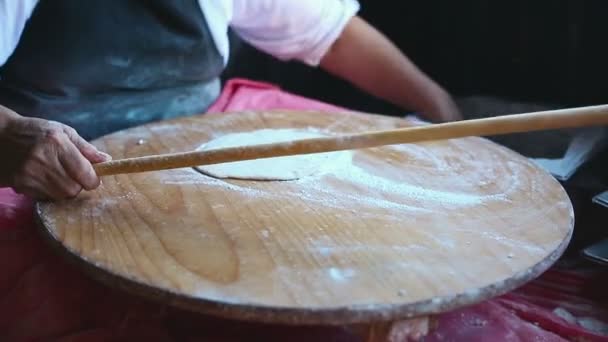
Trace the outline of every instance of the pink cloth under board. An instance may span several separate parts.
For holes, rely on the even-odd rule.
[[[334,111],[338,110],[342,111],[346,110],[343,108],[283,91],[277,86],[272,84],[244,79],[232,79],[227,82],[220,96],[212,106],[207,111],[211,113],[218,112],[234,112],[248,110],[267,110],[278,109],[301,110]]]
[[[359,341],[349,330],[339,327],[289,327],[238,322],[203,316],[149,302],[108,288],[92,281],[51,252],[35,231],[30,200],[6,188],[0,190],[0,341],[191,341]],[[475,305],[440,315],[436,326],[424,341],[607,341],[608,303],[604,288],[608,279],[602,272],[567,271],[554,268],[537,279],[509,294]],[[231,112],[250,109],[290,109],[331,110],[340,108],[285,92],[274,85],[246,80],[234,79],[227,83],[221,96],[209,112]]]

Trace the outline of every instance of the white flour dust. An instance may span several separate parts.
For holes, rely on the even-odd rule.
[[[448,192],[429,189],[401,182],[396,182],[389,179],[373,175],[358,167],[354,166],[346,170],[348,179],[356,183],[371,188],[379,190],[383,192],[412,198],[420,201],[435,202],[445,204],[466,205],[478,205],[489,200],[502,199],[504,198],[503,194],[490,195],[486,196],[473,195],[464,193]]]
[[[505,164],[503,152],[492,149],[484,150],[476,154],[470,151],[473,144],[461,141],[453,141],[447,148],[444,144],[439,148],[428,145],[405,144],[381,147],[399,155],[407,154],[405,160],[412,161],[413,166],[408,164],[402,166],[388,163],[376,165],[377,174],[365,168],[353,159],[358,151],[345,151],[335,154],[335,158],[321,160],[313,174],[285,182],[287,186],[282,193],[283,188],[258,186],[256,182],[215,178],[190,169],[180,169],[165,173],[160,173],[162,183],[169,185],[201,185],[238,193],[253,201],[278,200],[290,200],[296,196],[304,202],[321,206],[330,209],[339,209],[339,212],[351,210],[355,207],[362,207],[384,209],[385,216],[400,215],[403,211],[422,214],[435,213],[439,210],[451,210],[467,207],[484,206],[494,202],[510,201],[510,194],[523,186],[536,186],[532,184],[520,184],[526,166],[522,163],[509,161]],[[422,176],[423,183],[416,183],[406,175],[416,175],[425,170],[414,169],[415,165],[424,165],[427,173]],[[386,177],[384,171],[400,173],[401,166],[406,176],[393,179]],[[363,218],[369,214],[365,211],[356,213]],[[313,135],[320,130],[308,129]],[[500,173],[509,177],[497,178]],[[370,211],[370,215],[377,215],[379,212]]]

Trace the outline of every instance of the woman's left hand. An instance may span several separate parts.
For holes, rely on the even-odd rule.
[[[462,114],[450,95],[446,92],[442,90],[439,90],[437,95],[433,97],[432,102],[427,106],[428,110],[424,113],[420,113],[423,117],[432,122],[436,123],[440,123],[458,121],[463,120]]]

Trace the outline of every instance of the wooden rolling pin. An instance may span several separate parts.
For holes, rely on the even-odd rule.
[[[608,105],[593,106],[509,115],[487,118],[428,125],[381,131],[376,131],[347,135],[298,140],[296,141],[227,148],[207,151],[199,151],[128,158],[95,164],[94,168],[99,176],[170,169],[274,157],[367,148],[398,144],[476,136],[485,136],[545,130],[603,125],[608,124]]]

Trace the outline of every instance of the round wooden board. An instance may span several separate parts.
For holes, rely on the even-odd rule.
[[[37,210],[43,231],[51,243],[97,279],[132,292],[200,312],[238,319],[295,324],[342,324],[392,320],[441,312],[487,299],[513,289],[543,272],[562,254],[571,237],[574,213],[568,196],[556,180],[522,156],[480,137],[400,145],[346,152],[352,157],[324,173],[293,181],[218,180],[189,168],[105,177],[100,188],[64,202],[39,204]],[[117,158],[193,150],[210,139],[226,134],[266,128],[319,129],[329,135],[409,126],[414,122],[396,118],[355,113],[276,112],[211,114],[152,124],[112,134],[94,143]]]

